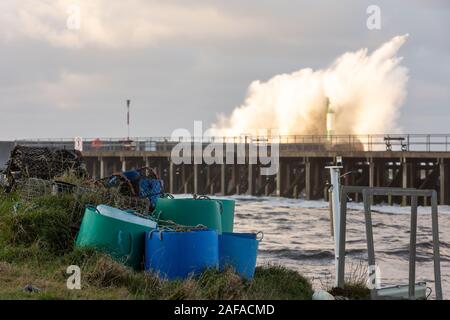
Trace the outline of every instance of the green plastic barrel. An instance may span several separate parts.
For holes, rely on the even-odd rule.
[[[76,243],[76,247],[93,247],[98,250],[109,254],[114,258],[127,265],[136,269],[142,268],[144,252],[145,233],[156,228],[156,223],[150,220],[138,217],[120,210],[106,206],[99,206],[98,208],[87,206],[77,238]]]
[[[235,200],[227,199],[213,199],[219,201],[223,204],[222,205],[223,209],[221,218],[222,226],[222,232],[233,232],[234,221],[235,205]]]
[[[169,220],[181,225],[188,226],[192,226],[203,225],[211,229],[217,230],[218,234],[222,232],[222,221],[221,219],[222,207],[221,203],[215,200],[207,199],[177,198],[178,199],[170,198],[158,198],[154,213],[158,215],[160,220]],[[159,223],[163,225],[164,221]]]

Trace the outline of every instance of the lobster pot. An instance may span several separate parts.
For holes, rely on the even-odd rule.
[[[231,267],[242,277],[246,279],[252,279],[254,275],[256,264],[259,242],[256,238],[258,234],[252,233],[222,233],[219,237],[219,262],[220,270],[224,270],[227,267]]]
[[[76,241],[76,247],[91,247],[109,254],[117,260],[127,265],[136,269],[142,269],[144,253],[144,241],[145,233],[157,227],[157,223],[149,219],[142,218],[121,210],[103,205],[96,207],[86,207],[82,223]]]
[[[207,199],[202,199],[180,198],[176,199],[166,198],[158,198],[155,211],[154,212],[159,215],[159,219],[164,220],[169,220],[181,225],[188,226],[192,226],[203,225],[212,230],[217,230],[220,234],[222,231],[222,219],[221,221],[222,206],[219,201]],[[165,222],[161,222],[162,226]]]
[[[222,228],[222,232],[233,232],[234,219],[235,207],[235,200],[225,199],[215,199],[218,201],[222,204],[222,211],[221,220]]]
[[[197,275],[210,268],[218,268],[219,264],[218,241],[218,233],[214,230],[197,230],[199,231],[183,232],[166,231],[156,232],[147,232],[145,236],[145,270],[153,272],[164,278],[171,280],[178,279],[184,279],[192,275]]]

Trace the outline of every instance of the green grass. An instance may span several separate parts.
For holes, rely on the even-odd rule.
[[[199,276],[180,281],[163,281],[151,273],[135,271],[115,261],[110,257],[91,249],[79,249],[74,247],[74,241],[81,221],[83,208],[91,199],[76,199],[72,194],[50,195],[25,201],[17,194],[0,194],[0,299],[176,299],[302,299],[311,299],[313,292],[310,282],[298,273],[279,266],[257,267],[253,281],[245,281],[230,269],[222,272],[215,270],[208,270]],[[66,285],[67,277],[66,270],[69,265],[78,265],[81,269],[81,290],[69,290]],[[27,293],[22,289],[29,284],[39,288],[41,292]]]
[[[332,288],[332,289],[328,292],[334,296],[341,296],[347,298],[351,300],[370,300],[370,291],[365,284],[359,283],[345,283],[344,288],[336,288],[338,287]]]

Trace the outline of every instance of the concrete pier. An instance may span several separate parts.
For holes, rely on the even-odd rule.
[[[119,169],[126,170],[143,167],[153,167],[164,181],[166,192],[227,195],[238,194],[261,196],[279,196],[296,198],[301,197],[312,200],[327,197],[326,187],[330,179],[325,166],[332,164],[337,156],[342,157],[343,167],[342,185],[381,187],[398,187],[437,190],[440,204],[450,205],[450,135],[421,135],[402,136],[382,135],[361,137],[345,136],[332,138],[338,143],[330,144],[328,138],[317,136],[300,136],[280,138],[278,171],[269,176],[261,175],[261,168],[269,166],[248,155],[242,155],[238,151],[258,150],[259,146],[245,138],[246,143],[228,143],[222,160],[209,165],[204,162],[194,164],[194,157],[190,163],[176,165],[171,160],[171,150],[178,142],[163,139],[150,143],[153,138],[138,140],[131,146],[125,146],[118,140],[107,140],[91,145],[86,140],[83,155],[89,173],[96,179],[108,176]],[[73,141],[17,141],[11,144],[73,148]],[[391,196],[376,196],[374,201],[408,205],[407,197]],[[350,195],[354,201],[361,200],[361,195]],[[427,204],[426,199],[419,199],[419,205]],[[234,151],[234,157],[228,156]],[[202,148],[207,147],[204,142]],[[259,137],[258,141],[265,140]],[[239,141],[240,137],[233,139]]]
[[[315,153],[281,154],[278,172],[272,176],[262,176],[260,170],[262,166],[258,164],[247,164],[243,165],[231,164],[186,164],[176,165],[168,159],[168,155],[160,155],[156,156],[149,153],[123,152],[94,152],[90,151],[83,154],[90,174],[96,178],[102,178],[115,171],[115,168],[130,169],[148,166],[154,167],[164,181],[167,192],[176,193],[217,194],[223,195],[238,194],[294,197],[303,197],[310,200],[323,198],[329,177],[328,172],[323,168],[328,164],[332,164],[337,155],[341,156],[345,165],[343,181],[344,185],[383,187],[396,187],[426,189],[437,189],[440,204],[450,204],[450,174],[449,170],[450,154],[427,154],[410,152],[398,154],[394,152],[387,153],[383,152],[366,154],[344,153],[329,153],[325,154]],[[408,204],[406,197],[388,197],[382,201],[393,203]],[[360,200],[359,196],[355,195],[354,200]],[[420,204],[426,204],[422,199]]]

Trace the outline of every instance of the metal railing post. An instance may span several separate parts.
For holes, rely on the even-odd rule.
[[[409,299],[415,299],[415,287],[416,265],[416,245],[417,223],[417,196],[411,196],[411,207],[410,230],[410,241],[409,264]]]
[[[345,257],[346,243],[345,245],[346,237],[346,226],[347,204],[347,193],[343,193],[343,188],[341,188],[340,193],[340,208],[341,214],[340,225],[340,229],[339,238],[340,236],[339,245],[339,249],[338,272],[338,276],[337,283],[338,287],[343,289],[345,284]]]
[[[376,277],[375,252],[374,245],[373,230],[371,212],[371,200],[372,196],[367,189],[363,189],[362,192],[364,205],[365,225],[366,233],[366,237],[368,252],[368,260],[369,270],[372,269]],[[377,294],[376,287],[371,288],[371,295],[372,299],[376,299]],[[375,281],[376,283],[376,278]]]
[[[437,192],[433,191],[431,196],[432,214],[432,222],[433,244],[434,265],[435,281],[435,285],[436,299],[441,300],[443,299],[442,289],[441,282],[440,257],[440,253],[439,244],[440,246],[439,235],[438,213],[437,204]]]

